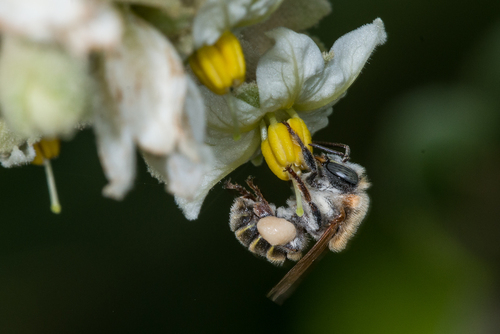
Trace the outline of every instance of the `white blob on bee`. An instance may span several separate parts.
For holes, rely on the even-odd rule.
[[[290,168],[286,170],[299,186],[304,214],[299,217],[296,213],[297,205],[294,194],[287,201],[287,207],[276,208],[274,204],[267,202],[251,178],[246,181],[252,192],[237,184],[226,182],[225,188],[237,190],[242,195],[236,198],[231,208],[230,219],[230,227],[240,242],[252,252],[262,256],[274,264],[281,265],[287,258],[294,261],[300,260],[271,291],[267,296],[276,302],[281,304],[290,294],[306,270],[328,246],[331,251],[338,252],[344,249],[357,230],[369,209],[369,198],[366,191],[370,186],[364,168],[357,164],[349,162],[349,149],[347,145],[332,143],[316,143],[311,145],[328,153],[314,156],[304,146],[296,134],[289,128],[290,133],[300,145],[309,170],[300,174]],[[318,241],[302,259],[302,252],[306,249],[308,234]],[[345,148],[345,154],[335,151],[325,146]]]
[[[259,220],[257,224],[257,229],[261,236],[269,243],[274,246],[280,245],[284,245],[290,242],[295,239],[297,233],[294,225],[286,220],[285,219],[272,216],[268,216]]]

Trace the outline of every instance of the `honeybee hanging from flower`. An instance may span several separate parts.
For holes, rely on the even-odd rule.
[[[208,174],[204,183],[209,189],[233,168],[234,162],[241,163],[235,156],[248,160],[247,154],[255,151],[258,143],[267,164],[276,176],[283,180],[292,180],[294,193],[287,202],[287,206],[278,208],[266,200],[251,178],[247,182],[252,192],[237,184],[226,182],[225,187],[239,192],[241,196],[234,201],[230,216],[230,227],[240,242],[252,252],[265,257],[272,263],[281,264],[287,259],[299,262],[271,292],[269,296],[276,301],[283,300],[306,269],[328,245],[332,251],[341,251],[356,231],[365,216],[369,206],[369,199],[366,191],[370,185],[366,176],[364,168],[349,161],[349,146],[340,144],[311,144],[311,133],[325,126],[332,107],[344,94],[346,90],[355,79],[375,47],[385,42],[386,36],[382,21],[378,19],[371,24],[366,25],[344,36],[335,43],[329,53],[322,54],[309,37],[281,28],[269,32],[268,36],[275,39],[275,45],[260,58],[256,71],[256,86],[244,85],[243,93],[237,91],[224,99],[213,97],[204,90],[209,109],[208,120],[210,137],[210,124],[219,131],[212,132],[214,147],[233,131],[231,149],[225,148],[234,161],[219,164],[213,173]],[[187,216],[197,215],[207,190],[200,188],[200,195],[191,202],[177,201]],[[318,241],[301,261],[309,236]],[[322,149],[327,154],[313,156],[312,147]],[[341,146],[346,150],[343,154],[330,147]],[[203,82],[207,79],[202,76],[199,80]],[[219,65],[214,68],[225,68]]]
[[[230,219],[230,227],[240,242],[252,252],[265,258],[272,263],[280,265],[287,259],[299,262],[269,294],[270,298],[278,302],[283,301],[308,267],[314,262],[327,246],[336,253],[344,249],[349,239],[353,236],[366,214],[369,206],[369,198],[366,191],[370,187],[364,168],[357,164],[349,162],[350,149],[347,145],[332,143],[311,143],[305,123],[293,119],[286,122],[269,125],[269,138],[263,141],[263,153],[267,163],[280,179],[291,179],[296,193],[287,200],[287,207],[277,207],[266,200],[251,178],[246,180],[251,192],[240,185],[227,181],[224,188],[236,190],[240,195],[235,200],[231,208]],[[301,257],[307,247],[309,236],[318,241],[304,258]],[[313,147],[324,150],[327,154],[313,155],[309,149]],[[335,151],[333,147],[343,147],[344,152]],[[274,137],[270,144],[269,139]]]

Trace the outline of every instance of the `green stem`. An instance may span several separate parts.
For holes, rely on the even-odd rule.
[[[296,199],[297,208],[296,209],[296,213],[300,218],[304,213],[304,212],[302,204],[301,194],[296,181],[294,180],[292,180],[294,188]]]

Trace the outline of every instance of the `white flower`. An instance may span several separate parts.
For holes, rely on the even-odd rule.
[[[244,26],[256,23],[267,18],[271,13],[277,9],[283,0],[206,0],[200,8],[193,22],[193,29],[194,47],[197,49],[204,45],[213,45],[225,31]]]
[[[260,142],[259,123],[265,114],[271,112],[279,114],[289,109],[293,108],[307,124],[311,134],[327,125],[329,115],[332,111],[331,106],[340,99],[359,74],[374,49],[386,41],[386,35],[383,23],[379,18],[372,23],[365,25],[345,35],[336,41],[328,54],[324,58],[318,47],[308,36],[283,28],[274,29],[268,35],[276,41],[275,45],[262,56],[257,67],[257,82],[260,105],[251,105],[239,99],[234,99],[233,109],[236,113],[240,129],[243,133],[241,140],[237,141],[232,140],[234,125],[232,121],[232,113],[224,98],[212,94],[203,89],[208,110],[208,136],[207,143],[214,146],[215,162],[211,170],[205,177],[202,185],[193,201],[176,200],[188,219],[196,219],[204,199],[211,188],[221,179],[237,167],[251,158],[259,148]]]
[[[177,162],[182,156],[196,164],[205,162],[200,156],[209,155],[204,148],[204,107],[195,85],[189,83],[181,60],[172,44],[160,33],[146,22],[129,13],[125,15],[126,28],[123,42],[114,52],[105,55],[102,86],[110,93],[103,96],[102,107],[96,114],[95,127],[99,153],[106,176],[110,182],[103,191],[105,195],[120,200],[131,187],[135,176],[135,154],[137,146],[153,167],[154,175],[163,179],[175,178],[169,172],[175,173],[175,168],[168,167]],[[194,180],[180,176],[186,183],[192,185]],[[175,192],[181,188],[173,184],[168,190]],[[190,197],[185,192],[179,191],[178,195]]]
[[[136,143],[141,149],[156,155],[168,154],[173,149],[179,129],[177,125],[181,114],[186,92],[186,79],[181,61],[173,47],[166,38],[146,23],[131,14],[127,14],[125,35],[122,43],[115,52],[106,55],[104,65],[104,76],[107,87],[112,98],[107,100],[107,107],[96,114],[95,127],[101,161],[110,184],[103,190],[106,196],[121,199],[131,187],[135,174],[135,149]]]
[[[279,28],[267,34],[276,40],[276,45],[264,55],[259,62],[257,70],[257,81],[259,88],[261,107],[269,111],[292,108],[298,111],[310,111],[331,105],[341,97],[357,77],[376,46],[383,44],[387,40],[382,20],[377,19],[371,24],[365,25],[343,36],[334,43],[328,56],[331,60],[325,61],[318,47],[308,36],[295,33],[287,29]]]

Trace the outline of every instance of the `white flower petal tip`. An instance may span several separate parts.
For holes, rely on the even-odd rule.
[[[201,209],[202,203],[205,197],[200,201],[190,201],[184,198],[179,197],[175,197],[175,201],[176,203],[181,209],[184,215],[188,220],[192,221],[197,219],[199,215]]]
[[[124,180],[123,181],[117,180],[113,181],[115,182],[110,183],[103,188],[102,192],[103,196],[116,200],[122,200],[131,188],[131,186],[128,181]]]
[[[334,57],[326,65],[322,75],[318,80],[312,80],[311,83],[299,100],[297,105],[297,109],[311,110],[331,105],[341,98],[346,91],[358,76],[376,47],[385,43],[387,39],[384,25],[381,19],[377,18],[371,24],[367,24],[357,29],[346,34],[337,40],[331,48],[330,53]]]
[[[345,67],[350,60],[351,64],[349,67],[353,72],[359,72],[377,46],[384,44],[387,39],[384,24],[380,18],[376,18],[371,24],[367,24],[353,31],[348,33],[337,40],[332,47],[330,51],[333,55],[333,61],[337,60],[341,60],[345,63]]]
[[[372,24],[376,27],[378,32],[377,35],[379,36],[379,40],[378,44],[380,45],[384,44],[387,40],[387,34],[385,30],[385,26],[382,20],[383,19],[378,18],[374,20]]]
[[[168,192],[186,200],[192,200],[202,183],[204,175],[206,172],[206,168],[205,164],[195,163],[185,156],[181,154],[175,154],[168,158],[167,167],[168,177],[167,188]]]
[[[101,163],[106,176],[109,182],[103,190],[103,196],[118,200],[122,200],[132,187],[135,176],[135,171],[136,165],[135,146],[131,139],[131,136],[126,129],[115,129],[100,125],[95,128],[98,146],[98,150]]]
[[[20,136],[13,132],[7,125],[4,120],[0,118],[0,163],[3,167],[8,168],[22,165],[30,163],[35,157],[36,153],[32,145],[34,143],[41,139],[38,137],[34,137],[28,138]]]
[[[260,145],[260,132],[256,131],[247,132],[242,134],[241,139],[235,142],[232,137],[232,134],[224,134],[217,131],[210,131],[210,127],[207,136],[207,143],[212,147],[214,155],[213,160],[207,167],[206,173],[204,173],[202,181],[191,200],[177,196],[175,198],[176,202],[188,220],[193,220],[197,219],[204,201],[210,190],[222,179],[235,169],[250,159]]]
[[[18,146],[14,146],[9,154],[4,153],[0,153],[0,163],[3,167],[8,168],[24,165],[30,163],[34,159],[36,154],[32,146],[27,146],[21,150]]]

